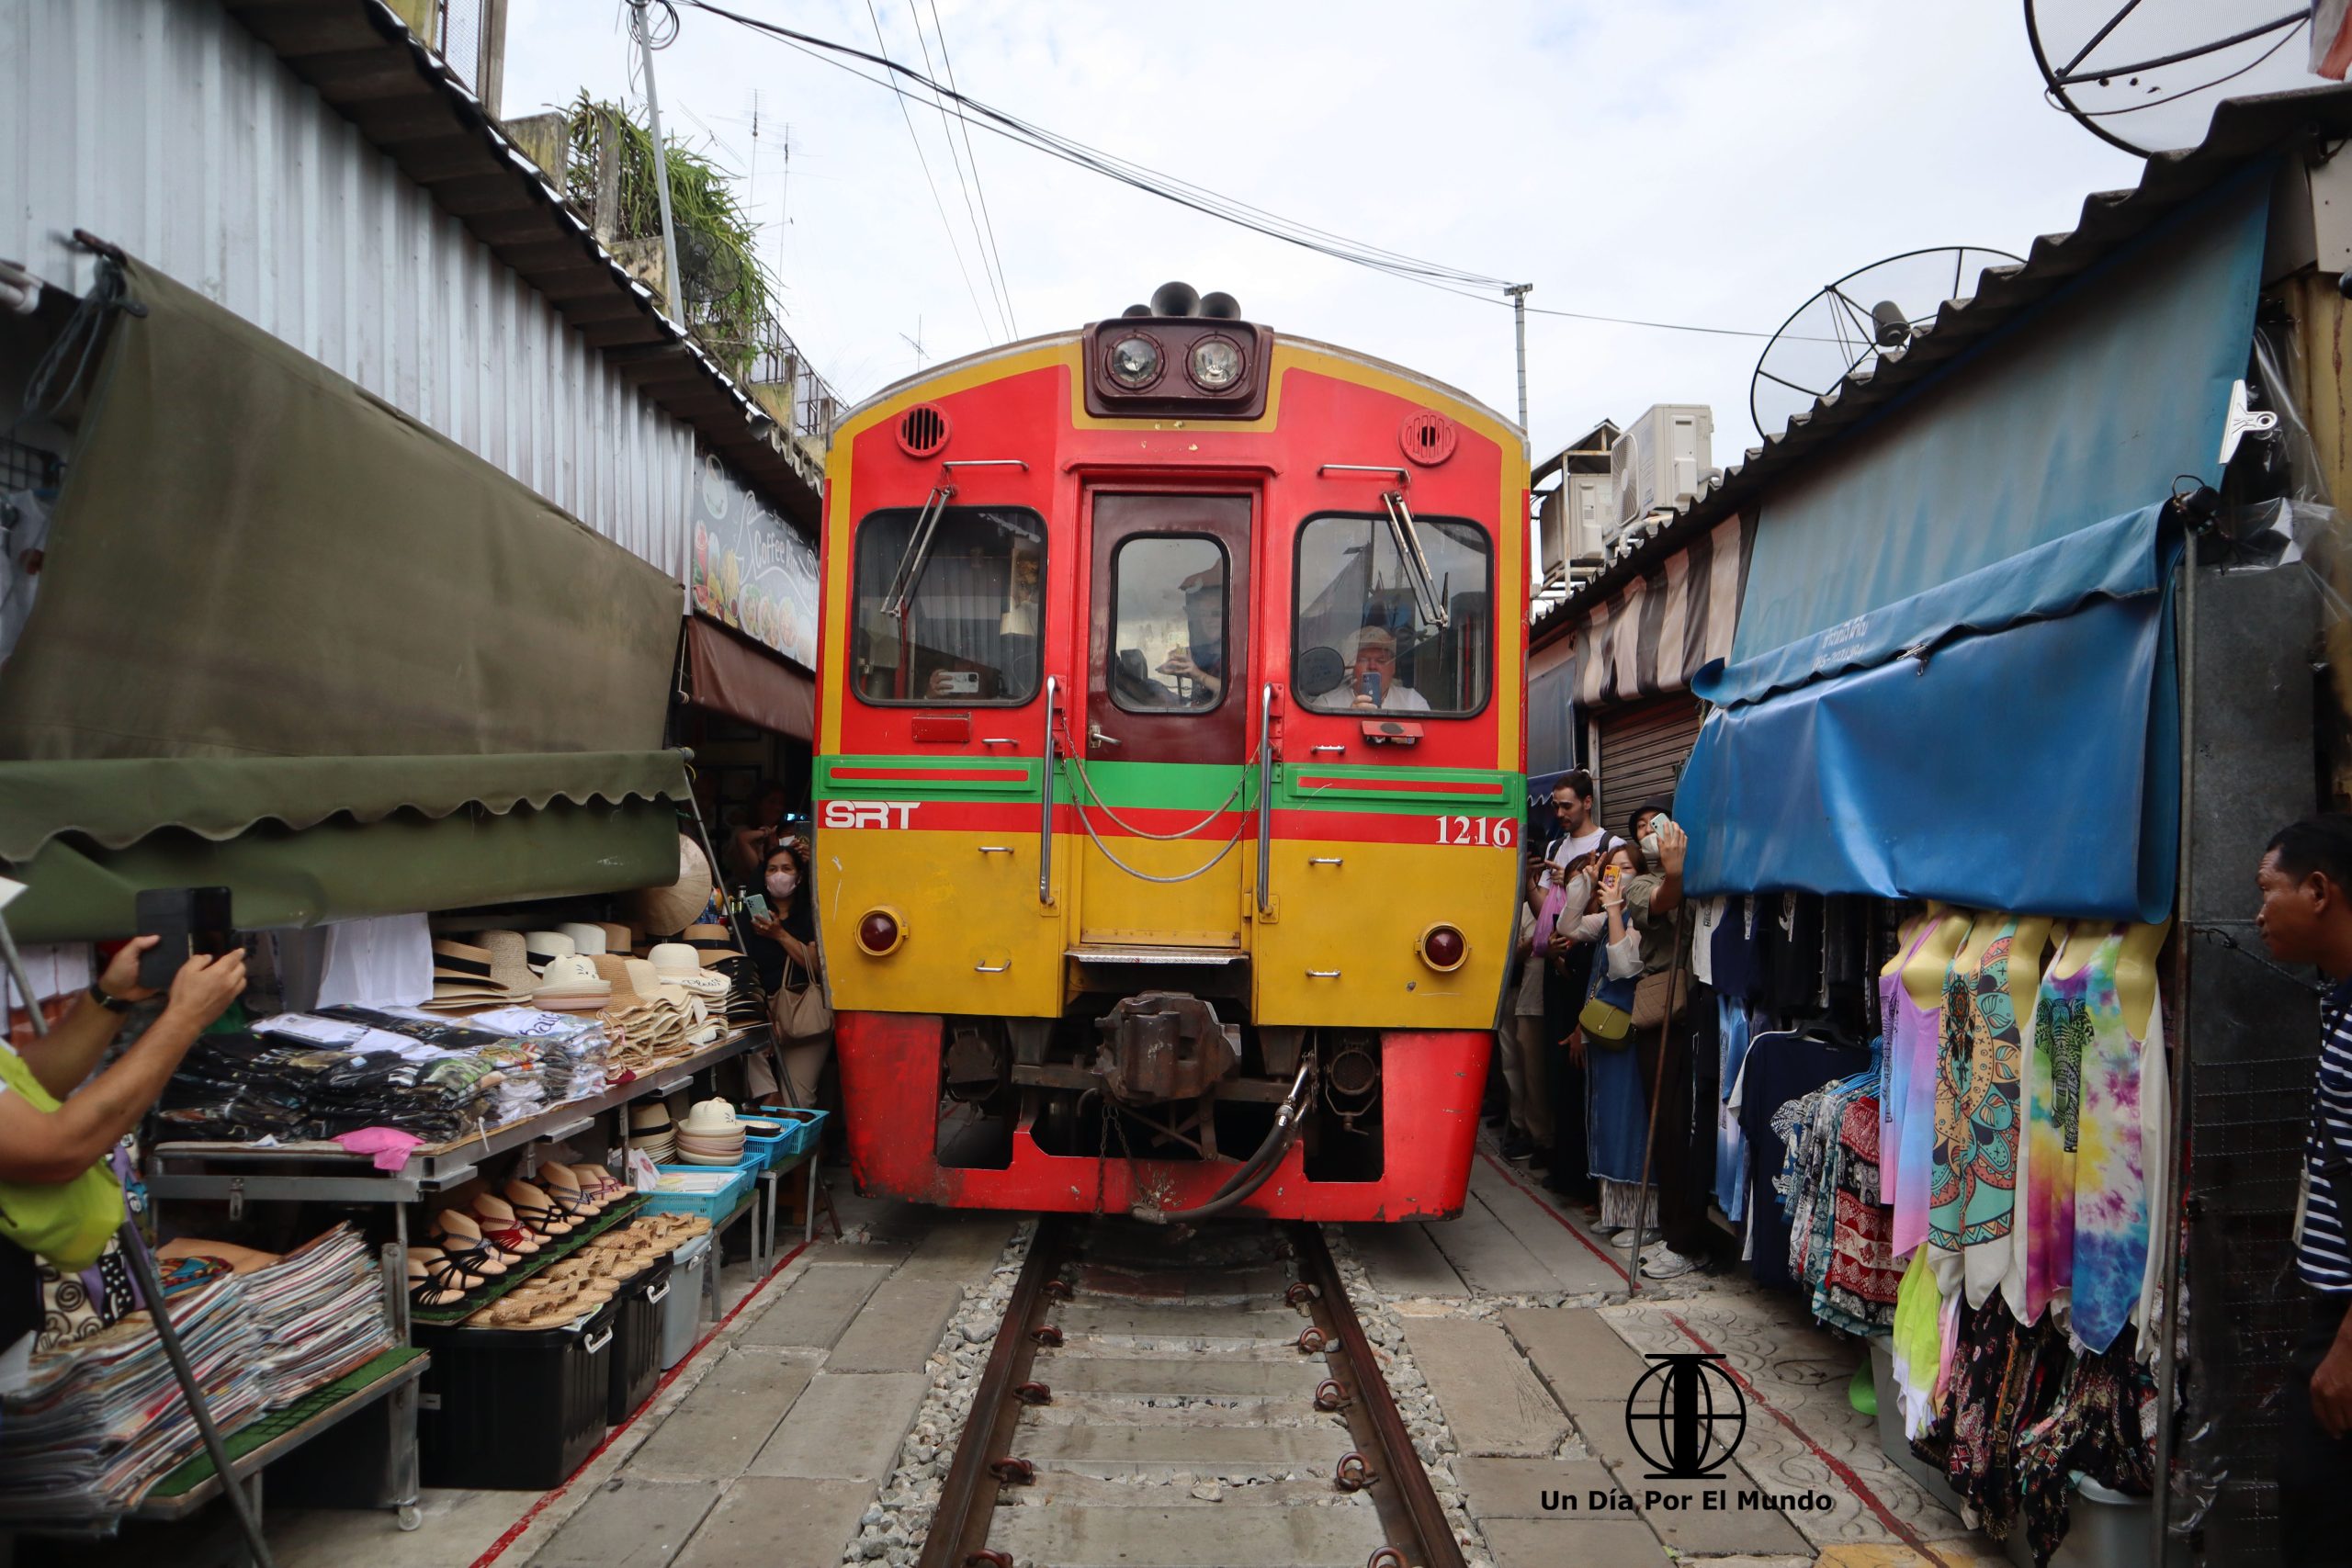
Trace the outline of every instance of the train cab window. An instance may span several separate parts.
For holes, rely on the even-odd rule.
[[[1227,675],[1227,566],[1222,545],[1211,538],[1189,536],[1136,536],[1119,544],[1112,568],[1114,603],[1108,688],[1114,702],[1124,710],[1146,712],[1211,710],[1222,701]]]
[[[916,536],[921,508],[884,509],[866,515],[856,533],[851,657],[853,689],[871,704],[1010,705],[1029,702],[1040,688],[1046,529],[1038,513],[1021,508],[949,507],[941,512],[926,541]],[[887,609],[894,587],[906,597],[903,617]]]
[[[1315,516],[1303,525],[1298,536],[1293,685],[1301,703],[1314,712],[1341,713],[1359,709],[1461,717],[1483,709],[1490,691],[1492,664],[1491,549],[1486,532],[1465,520],[1421,517],[1415,524],[1432,586],[1449,615],[1442,628],[1427,623],[1385,515]]]

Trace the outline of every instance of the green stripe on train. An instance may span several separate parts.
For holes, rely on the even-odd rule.
[[[1391,812],[1412,815],[1462,814],[1519,818],[1525,814],[1525,776],[1498,771],[1292,763],[1277,765],[1275,805],[1282,809]],[[873,799],[1036,803],[1040,769],[1036,759],[944,758],[933,756],[834,756],[817,759],[815,790],[817,799]],[[1098,761],[1080,765],[1067,757],[1059,764],[1055,798],[1064,803],[1206,813],[1224,807],[1253,810],[1257,805],[1256,769],[1252,764],[1152,763]],[[894,777],[840,777],[842,773],[902,775]]]

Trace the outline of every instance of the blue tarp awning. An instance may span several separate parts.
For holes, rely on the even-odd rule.
[[[1707,719],[1679,788],[1675,817],[1696,829],[1685,885],[1700,895],[1773,888],[1940,899],[1968,906],[2118,919],[2159,920],[2171,905],[2178,793],[2178,721],[2169,588],[2181,541],[2161,505],[2151,504],[1759,657],[1703,673],[1693,689],[1721,707]]]

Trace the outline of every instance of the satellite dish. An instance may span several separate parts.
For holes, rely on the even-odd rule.
[[[1789,316],[1764,348],[1751,378],[1750,412],[1758,434],[1767,437],[1783,431],[1792,418],[1809,410],[1850,375],[1871,368],[1879,357],[1905,349],[1917,332],[1931,323],[1943,302],[1962,297],[1975,275],[1989,266],[2021,264],[2016,255],[1985,247],[1948,245],[1905,253],[1871,264],[1825,286]]]
[[[2141,156],[2191,147],[2204,140],[2214,107],[2226,98],[2327,85],[2331,79],[2315,73],[2310,5],[2286,0],[2025,0],[2026,27],[2048,99],[2105,141]]]

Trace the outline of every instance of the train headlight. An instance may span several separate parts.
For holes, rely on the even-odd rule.
[[[1468,957],[1466,939],[1459,930],[1448,924],[1440,923],[1430,926],[1421,935],[1418,944],[1419,955],[1430,967],[1441,972],[1452,972],[1460,968]]]
[[[906,937],[903,921],[896,909],[876,907],[861,916],[855,930],[855,940],[860,950],[869,956],[878,958],[889,956],[901,946]]]
[[[1189,378],[1204,391],[1221,392],[1233,387],[1242,377],[1245,362],[1239,348],[1232,340],[1210,335],[1196,342],[1190,351],[1186,367]]]
[[[1115,339],[1108,351],[1107,368],[1111,378],[1127,390],[1143,390],[1159,380],[1164,369],[1164,357],[1159,343],[1144,333],[1129,333]]]

